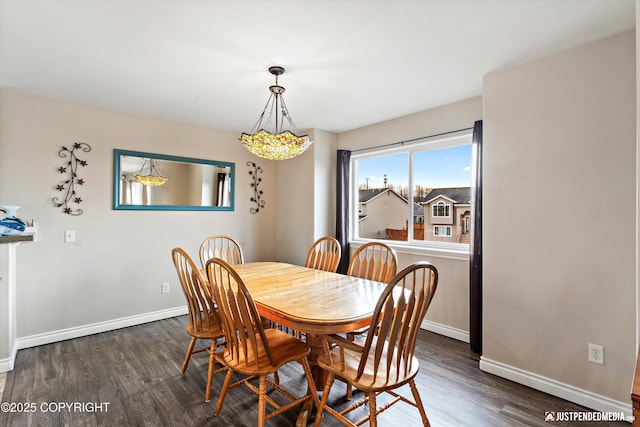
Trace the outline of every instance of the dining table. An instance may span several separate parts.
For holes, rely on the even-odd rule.
[[[261,316],[288,328],[305,333],[306,339],[311,348],[309,358],[312,374],[317,390],[322,390],[326,373],[315,363],[328,345],[322,335],[345,333],[360,329],[369,325],[377,302],[385,287],[385,283],[319,270],[282,262],[250,262],[250,263],[232,265],[248,288]],[[300,414],[298,425],[304,425],[311,409],[309,404]]]

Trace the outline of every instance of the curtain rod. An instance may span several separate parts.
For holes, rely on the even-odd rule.
[[[465,128],[446,132],[424,136],[407,140],[390,143],[377,146],[360,149],[350,151],[354,152],[367,151],[369,150],[397,145],[405,145],[403,144],[421,140],[450,134],[469,130],[473,130],[473,127]]]

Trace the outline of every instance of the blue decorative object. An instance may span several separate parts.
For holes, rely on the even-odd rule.
[[[25,222],[15,216],[17,210],[20,206],[0,206],[0,211],[4,216],[0,221],[0,235],[5,236],[9,236],[22,234],[25,230],[26,226]]]

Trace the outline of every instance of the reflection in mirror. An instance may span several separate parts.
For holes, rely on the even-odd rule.
[[[114,209],[145,210],[233,210],[234,164],[232,163],[120,150],[114,150]]]

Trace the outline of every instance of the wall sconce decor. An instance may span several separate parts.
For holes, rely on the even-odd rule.
[[[258,187],[262,179],[258,177],[258,173],[262,173],[263,169],[255,164],[255,163],[250,161],[245,164],[254,170],[249,170],[249,175],[253,176],[253,181],[250,185],[254,190],[254,196],[250,198],[250,202],[256,203],[256,206],[250,208],[250,213],[254,214],[259,212],[260,208],[264,208],[265,204],[265,201],[261,199],[263,191],[258,189]]]
[[[56,190],[65,193],[63,198],[54,197],[51,199],[55,207],[63,207],[63,213],[75,216],[81,215],[84,211],[78,207],[74,209],[70,207],[70,203],[80,204],[83,200],[77,195],[75,185],[81,186],[85,183],[84,179],[78,177],[77,172],[78,166],[86,167],[88,163],[86,160],[79,159],[76,155],[76,150],[87,152],[91,151],[91,147],[85,143],[79,143],[75,142],[71,150],[64,146],[58,152],[59,157],[68,159],[67,163],[57,169],[61,174],[67,174],[63,183],[56,186]]]

